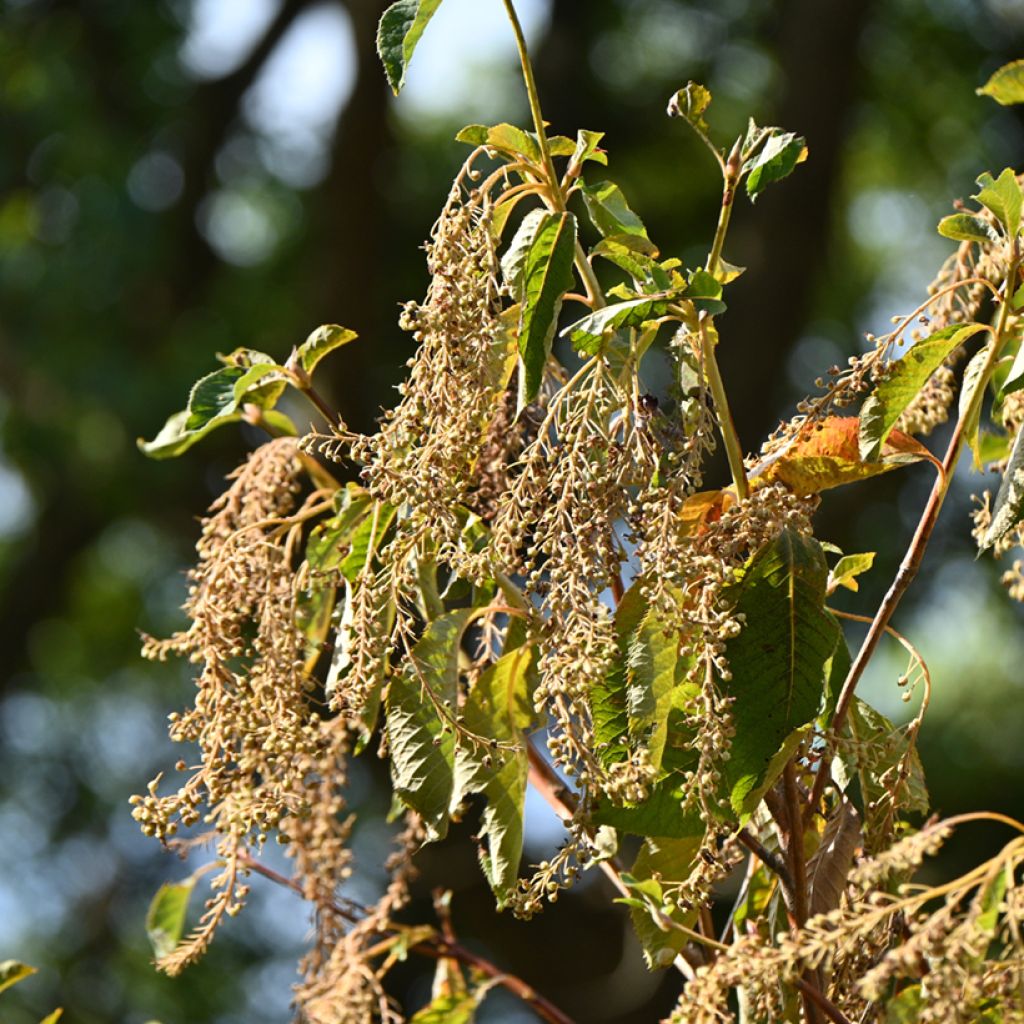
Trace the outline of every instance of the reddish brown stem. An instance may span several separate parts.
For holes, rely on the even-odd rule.
[[[438,935],[412,945],[409,951],[433,959],[450,958],[479,971],[532,1007],[538,1015],[549,1024],[574,1024],[573,1020],[553,1003],[520,978],[503,970],[491,961],[470,951],[457,942],[443,936]],[[239,864],[296,893],[300,897],[304,896],[301,886],[297,882],[270,868],[248,855],[244,854],[239,857]],[[335,909],[341,917],[352,922],[358,921],[358,916],[342,907],[335,905]]]

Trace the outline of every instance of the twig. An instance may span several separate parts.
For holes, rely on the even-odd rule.
[[[433,959],[450,958],[479,971],[532,1007],[542,1019],[550,1024],[574,1024],[573,1020],[553,1003],[519,977],[501,969],[496,964],[469,950],[456,941],[441,935],[437,935],[410,946],[410,951]],[[241,854],[238,859],[239,864],[294,892],[304,898],[303,890],[298,883],[246,854]],[[361,919],[351,911],[335,904],[333,908],[341,917],[353,923]]]
[[[850,1020],[818,989],[801,978],[796,978],[795,984],[799,991],[819,1008],[829,1019],[837,1024],[851,1024]]]
[[[769,850],[747,829],[743,828],[737,834],[738,841],[756,856],[772,871],[777,875],[784,888],[792,892],[794,885],[792,876],[782,857],[778,854]]]

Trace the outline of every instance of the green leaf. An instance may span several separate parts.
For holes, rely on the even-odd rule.
[[[349,534],[349,551],[338,566],[342,574],[349,582],[354,583],[366,564],[372,543],[374,552],[380,550],[382,540],[395,517],[396,511],[394,507],[380,502],[374,513],[367,509],[366,514],[358,516],[358,525]]]
[[[149,442],[139,439],[138,446],[149,458],[160,459],[178,456],[219,426],[241,420],[244,404],[253,404],[269,409],[276,402],[286,385],[284,370],[271,361],[244,365],[227,365],[203,377],[193,386],[186,409],[171,416],[155,439]]]
[[[358,338],[358,333],[335,324],[328,324],[317,328],[295,351],[293,358],[299,367],[308,375],[312,374],[320,360],[336,349]]]
[[[746,176],[746,190],[751,201],[755,201],[760,193],[770,184],[783,179],[789,175],[798,164],[806,160],[808,151],[805,140],[791,132],[785,132],[777,128],[769,128],[767,140],[752,159],[745,166]]]
[[[875,461],[881,453],[883,444],[899,418],[934,372],[955,349],[973,335],[986,329],[984,324],[968,323],[947,326],[913,345],[902,358],[892,363],[888,375],[875,388],[864,404],[860,413],[859,446],[861,458],[866,461]]]
[[[603,181],[592,185],[583,184],[580,189],[591,221],[600,233],[605,237],[625,234],[637,235],[647,239],[647,231],[642,221],[629,206],[620,187],[611,181]]]
[[[905,988],[897,995],[888,1001],[885,1007],[886,1016],[884,1024],[917,1024],[923,1004],[921,984],[913,984]]]
[[[534,715],[530,684],[531,647],[518,647],[505,654],[482,674],[470,693],[462,709],[464,725],[471,732],[495,741],[490,751],[462,742],[455,751],[455,780],[452,799],[452,811],[468,793],[484,793],[487,802],[482,815],[480,835],[488,840],[486,849],[481,849],[481,866],[501,908],[506,904],[516,885],[523,841],[523,817],[529,764],[521,732],[533,723]]]
[[[817,542],[788,528],[753,556],[725,594],[746,622],[738,635],[726,645],[726,659],[733,678],[722,683],[723,692],[733,699],[732,712],[735,731],[729,760],[722,767],[730,806],[737,815],[750,814],[755,808],[754,795],[761,792],[783,766],[775,763],[776,756],[796,732],[814,720],[824,704],[824,669],[835,651],[841,629],[824,607],[827,571],[824,553]]]
[[[924,814],[928,812],[929,802],[923,768],[916,748],[908,752],[908,741],[904,730],[895,726],[889,719],[863,700],[856,698],[850,709],[848,729],[855,746],[848,758],[860,779],[862,803],[865,809],[864,828],[869,852],[874,852],[881,846],[887,845],[889,830],[883,828],[887,820],[896,817],[892,805],[892,796],[900,774],[900,765],[906,758],[909,771],[907,778],[900,783],[896,794],[897,806],[910,812]]]
[[[627,272],[641,290],[664,292],[671,288],[672,280],[668,272],[654,259],[658,254],[657,248],[649,240],[638,235],[621,234],[603,238],[590,250],[591,256],[601,256]]]
[[[391,679],[387,696],[387,730],[390,750],[393,788],[404,804],[421,815],[430,840],[442,839],[447,834],[449,807],[454,789],[454,738],[452,724],[441,720],[438,704],[454,717],[458,694],[458,661],[462,636],[473,614],[474,609],[461,609],[445,615],[428,624],[422,636],[410,653],[405,670]]]
[[[526,255],[521,277],[521,304],[518,341],[521,363],[520,386],[520,407],[534,401],[541,385],[563,298],[573,283],[573,265],[576,243],[576,221],[571,213],[547,214],[537,229]]]
[[[703,115],[712,101],[712,95],[706,87],[690,80],[686,86],[676,92],[670,100],[668,105],[667,112],[670,117],[681,117],[689,123],[701,134],[706,137],[709,130],[708,124],[703,120]]]
[[[670,300],[666,298],[648,298],[644,297],[603,307],[567,327],[561,332],[562,336],[569,336],[576,351],[586,355],[592,355],[599,351],[606,335],[624,327],[637,327],[650,320],[658,318],[666,313]]]
[[[992,520],[979,545],[979,550],[984,551],[1003,539],[1024,517],[1024,428],[1017,435],[1010,453],[1009,461],[1003,476],[992,510]]]
[[[973,197],[991,211],[1004,227],[1011,238],[1015,238],[1020,229],[1022,208],[1024,198],[1014,172],[1011,168],[1005,168],[996,180],[987,172],[978,177],[977,182],[982,187],[979,193]]]
[[[869,552],[844,556],[838,560],[836,564],[830,572],[828,589],[830,593],[836,586],[842,586],[857,593],[859,587],[856,577],[868,571],[872,566],[877,553]]]
[[[642,896],[630,905],[631,920],[642,947],[647,966],[652,969],[668,967],[690,939],[685,933],[658,922],[659,912],[684,927],[692,927],[697,917],[696,909],[686,912],[673,905],[666,907],[660,897],[667,884],[686,882],[702,840],[695,836],[679,839],[649,838],[644,841],[629,873],[631,881],[629,888]],[[658,888],[648,888],[643,884],[652,881],[658,882]]]
[[[667,736],[669,710],[672,705],[673,691],[678,681],[677,667],[679,639],[677,630],[651,609],[646,614],[628,641],[626,707],[628,730],[633,745],[645,748],[655,770],[660,768]]]
[[[183,933],[189,902],[195,883],[195,878],[189,878],[177,883],[165,883],[158,890],[149,906],[145,923],[147,934],[157,959],[168,956],[177,946]]]
[[[976,94],[990,96],[1000,104],[1005,106],[1024,102],[1024,60],[1016,60],[1004,65],[997,70],[982,87],[976,89]]]
[[[579,129],[577,135],[577,140],[569,164],[570,174],[578,174],[584,163],[588,161],[592,161],[606,166],[608,162],[607,154],[598,147],[605,133],[601,132]]]
[[[981,412],[980,402],[970,416],[965,416],[978,389],[984,385],[984,372],[988,362],[989,354],[988,348],[983,348],[973,355],[964,372],[958,403],[958,411],[963,421],[963,435],[972,452],[974,467],[979,470],[982,468],[978,441]]]
[[[1004,868],[987,884],[977,897],[981,910],[976,919],[976,924],[979,930],[991,938],[996,936],[999,918],[1003,909],[1003,901],[1008,888],[1008,884],[1013,878],[1008,868]]]
[[[502,275],[505,284],[517,298],[521,297],[521,278],[531,246],[538,230],[549,215],[542,209],[533,209],[524,216],[501,260]]]
[[[540,163],[542,158],[538,140],[534,134],[507,123],[502,123],[494,126],[470,125],[460,131],[456,136],[456,141],[462,142],[475,146],[485,146],[498,151],[505,156],[514,159],[523,159],[535,165]],[[570,141],[570,152],[573,145]]]
[[[688,283],[683,297],[693,303],[698,309],[702,309],[713,315],[723,312],[726,308],[725,304],[720,301],[723,293],[722,282],[717,276],[702,269],[697,269],[690,273]]]
[[[1013,362],[1000,390],[1003,397],[1024,388],[1024,343],[1022,343],[1015,354]]]
[[[939,234],[952,240],[978,242],[984,244],[998,240],[998,235],[990,223],[983,218],[974,214],[964,213],[957,213],[945,217],[939,222],[937,229]]]
[[[0,963],[0,992],[36,973],[37,969],[16,960],[7,960]]]
[[[378,26],[377,41],[378,54],[384,65],[386,76],[394,94],[398,95],[404,85],[406,73],[414,51],[429,21],[440,6],[441,0],[397,0],[383,12]]]
[[[410,1019],[410,1024],[472,1024],[477,1004],[477,997],[471,994],[460,995],[451,994],[438,996],[420,1010]]]

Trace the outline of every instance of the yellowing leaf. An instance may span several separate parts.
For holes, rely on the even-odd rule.
[[[0,963],[0,992],[37,972],[35,968],[15,960],[8,960]]]
[[[1024,103],[1024,60],[1017,60],[1001,66],[989,79],[984,86],[975,90],[978,95],[988,95],[1002,105]]]
[[[865,461],[859,455],[859,422],[857,417],[829,417],[809,428],[792,444],[762,462],[752,474],[753,487],[779,481],[798,494],[811,494],[878,475],[904,465],[924,460],[940,465],[927,448],[910,436],[893,429],[883,444],[878,461]]]

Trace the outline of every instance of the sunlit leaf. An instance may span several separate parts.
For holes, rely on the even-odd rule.
[[[63,1008],[57,1008],[40,1021],[40,1024],[56,1024],[62,1018],[63,1012]]]
[[[483,748],[467,743],[458,744],[455,755],[455,781],[452,799],[453,810],[468,793],[483,793],[487,802],[482,814],[480,834],[487,842],[486,849],[481,848],[481,865],[500,906],[505,904],[515,887],[522,850],[524,805],[529,764],[523,741],[523,731],[532,724],[535,716],[529,684],[532,649],[519,646],[505,654],[478,679],[462,709],[464,726],[471,732],[492,739],[492,746]]]
[[[860,815],[850,800],[842,795],[826,823],[819,847],[807,864],[807,876],[810,893],[810,911],[812,915],[827,913],[838,908],[855,855],[862,842],[862,835]]]
[[[1011,450],[1009,460],[993,505],[991,524],[980,541],[979,548],[983,551],[1005,538],[1010,532],[1024,517],[1024,429],[1019,430]]]
[[[441,0],[397,0],[384,11],[378,26],[377,41],[378,53],[383,63],[388,82],[396,96],[404,85],[407,69],[417,45],[428,23],[440,5]]]
[[[477,1005],[477,997],[470,995],[456,995],[440,996],[415,1014],[410,1020],[410,1024],[471,1024]]]
[[[859,589],[857,577],[870,570],[877,555],[873,552],[848,555],[841,557],[832,569],[829,575],[828,587],[829,593],[839,585],[856,593]]]
[[[506,157],[514,160],[523,158],[526,162],[536,165],[541,162],[541,153],[539,144],[535,135],[508,123],[502,123],[494,126],[470,125],[461,130],[456,136],[455,140],[476,146],[485,146],[498,151]],[[569,142],[570,152],[574,146]]]
[[[505,284],[519,298],[521,291],[521,277],[534,238],[540,226],[544,224],[548,215],[545,210],[538,208],[528,212],[520,223],[501,260],[502,275]]]
[[[603,307],[568,326],[562,332],[562,336],[569,336],[574,348],[582,354],[592,355],[599,351],[606,336],[623,327],[636,327],[666,314],[670,299],[662,298],[640,298]]]
[[[1015,237],[1020,230],[1022,209],[1024,197],[1014,171],[1010,168],[1005,168],[996,180],[987,172],[978,177],[977,182],[981,187],[975,198],[993,213],[1004,227],[1011,238]]]
[[[779,752],[797,731],[815,719],[824,704],[824,670],[836,647],[841,631],[836,621],[823,607],[828,569],[819,543],[786,527],[776,539],[753,556],[725,595],[745,621],[741,632],[726,645],[726,659],[733,678],[722,682],[722,691],[732,698],[731,712],[735,729],[729,760],[722,767],[729,803],[737,815],[753,812],[753,796],[769,782]]]
[[[760,194],[767,186],[788,176],[798,164],[807,159],[808,151],[805,140],[794,133],[775,128],[767,129],[769,135],[763,145],[746,165],[746,191],[751,200],[755,201]]]
[[[146,918],[146,931],[157,959],[161,959],[171,954],[180,942],[184,929],[189,902],[195,883],[195,878],[189,878],[180,882],[163,884],[158,890],[150,904]]]
[[[643,223],[630,207],[620,187],[611,181],[604,181],[591,185],[582,185],[581,190],[586,208],[593,224],[604,237],[626,234],[638,235],[647,239],[647,232]]]
[[[701,844],[701,837],[689,837],[681,839],[649,838],[644,841],[629,872],[631,881],[630,888],[642,896],[650,895],[650,900],[642,898],[630,905],[630,916],[649,968],[655,969],[669,966],[689,940],[686,934],[659,921],[655,915],[664,914],[673,921],[686,927],[692,927],[697,917],[697,910],[684,911],[673,905],[666,912],[657,890],[646,893],[644,883],[656,879],[662,891],[673,883],[681,883],[687,880]]]
[[[37,969],[16,960],[0,961],[0,992],[36,973]]]
[[[985,371],[990,354],[987,348],[983,348],[973,355],[964,372],[958,403],[958,410],[963,426],[962,430],[964,438],[972,452],[974,467],[980,471],[982,467],[978,441],[981,410],[981,403],[977,404],[970,416],[968,413],[978,390],[985,382]]]
[[[708,125],[702,116],[712,102],[712,95],[706,87],[690,80],[686,85],[672,96],[668,104],[667,112],[670,117],[680,117],[686,120],[699,132],[706,137],[709,130]]]
[[[890,365],[887,376],[878,384],[863,406],[860,415],[860,448],[862,458],[868,460],[878,458],[883,443],[897,421],[932,375],[952,352],[972,336],[986,329],[985,325],[974,323],[950,325],[915,343],[901,358]]]
[[[770,456],[757,466],[751,475],[751,485],[760,486],[773,481],[781,481],[797,494],[810,494],[872,477],[899,467],[923,460],[935,461],[929,450],[913,438],[898,431],[889,431],[876,461],[867,461],[862,457],[859,445],[863,423],[855,417],[827,417],[801,434],[797,441]]]
[[[964,213],[957,213],[945,217],[939,222],[937,229],[939,234],[952,240],[978,242],[984,244],[998,239],[998,235],[990,223],[983,218],[974,214]]]
[[[518,340],[521,363],[520,405],[526,405],[534,400],[540,388],[564,296],[573,283],[573,264],[576,242],[576,221],[571,213],[547,214],[533,237],[523,265],[520,296],[521,305]]]
[[[657,248],[646,239],[639,235],[622,234],[607,237],[598,242],[591,250],[591,256],[601,256],[627,272],[642,291],[668,291],[672,284],[670,275],[655,258],[658,253]]]
[[[430,840],[439,840],[447,834],[449,809],[454,786],[454,755],[455,743],[452,724],[442,718],[442,709],[453,716],[457,701],[459,652],[462,635],[473,613],[473,609],[459,609],[429,623],[420,639],[411,651],[404,670],[392,678],[387,693],[387,732],[390,750],[393,789],[405,805],[421,814]]]
[[[577,140],[569,164],[570,170],[577,174],[584,163],[588,161],[592,161],[607,166],[608,160],[606,152],[598,148],[605,133],[581,129],[577,132]]]
[[[856,772],[860,778],[861,794],[865,809],[864,830],[869,851],[873,852],[886,843],[897,808],[920,814],[928,813],[929,802],[923,769],[916,748],[908,751],[909,743],[904,730],[897,728],[885,715],[857,697],[851,706],[847,728],[853,742],[850,752],[842,755],[850,774]],[[904,779],[901,767],[905,762],[907,773]],[[883,828],[888,820],[889,828]],[[895,794],[896,806],[892,802]]]
[[[1010,105],[1024,102],[1024,60],[1016,60],[1004,65],[997,70],[982,87],[976,89],[976,94],[990,96],[1002,105]]]
[[[311,375],[322,358],[338,348],[356,339],[358,335],[353,331],[334,324],[328,324],[318,328],[295,350],[294,359],[305,373]]]

